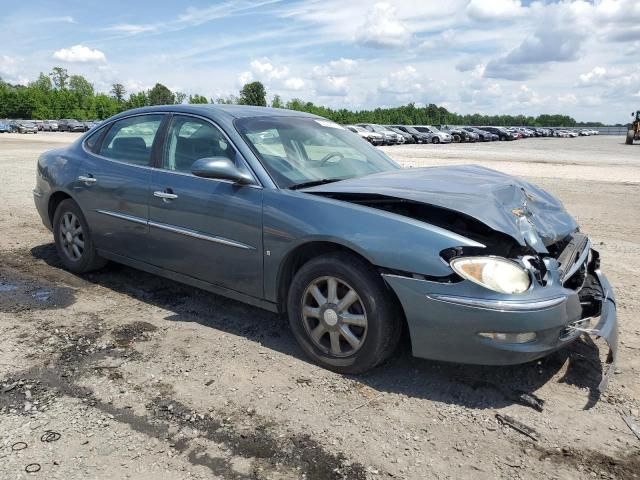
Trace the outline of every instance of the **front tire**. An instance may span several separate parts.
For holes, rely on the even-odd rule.
[[[438,136],[434,136],[432,139],[432,143],[435,144],[439,144],[440,142],[440,138]]]
[[[634,130],[628,130],[626,138],[626,144],[628,145],[632,145],[634,140],[635,134]]]
[[[53,218],[54,236],[56,249],[64,268],[75,273],[85,273],[102,268],[108,262],[97,254],[93,243],[88,225],[80,208],[73,200],[68,199],[61,202],[57,208]]]
[[[380,275],[370,264],[354,255],[343,253],[336,253],[315,258],[303,265],[293,278],[288,295],[288,317],[294,336],[306,354],[318,364],[328,369],[345,374],[355,374],[367,371],[384,361],[393,353],[399,341],[402,326],[401,313],[394,298],[390,293]]]

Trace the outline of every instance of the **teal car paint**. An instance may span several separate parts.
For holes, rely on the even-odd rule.
[[[614,291],[601,270],[599,256],[573,218],[555,197],[528,182],[478,166],[439,167],[404,169],[353,133],[321,117],[294,111],[246,106],[218,105],[170,105],[129,110],[104,121],[66,148],[46,152],[39,158],[34,201],[45,226],[59,233],[58,243],[72,253],[89,238],[97,255],[274,311],[285,312],[299,300],[289,298],[293,283],[304,262],[326,253],[349,255],[375,274],[386,298],[398,304],[397,314],[407,320],[413,355],[424,358],[468,363],[502,365],[529,362],[566,346],[585,332],[608,340],[612,366],[617,348],[617,324]],[[373,320],[375,297],[366,301],[364,291],[348,292],[350,282],[342,281],[337,288],[363,305],[360,311],[341,311],[338,302],[303,307],[314,318],[320,318],[316,332],[331,334],[315,345],[333,368],[339,369],[346,361],[349,342],[355,352],[367,341],[365,319]],[[57,207],[67,199],[76,203],[88,228],[81,240],[71,235],[75,229],[55,226]],[[482,262],[482,270],[455,271],[452,261],[462,258]],[[194,174],[189,167],[194,161],[211,158],[200,171]],[[510,278],[526,282],[527,288],[511,292]],[[334,282],[323,294],[314,297],[336,297]],[[334,336],[337,319],[344,336],[338,341]],[[349,336],[347,330],[361,333],[357,340]]]

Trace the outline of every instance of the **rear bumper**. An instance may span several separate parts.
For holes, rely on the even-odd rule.
[[[537,290],[549,290],[542,293],[524,295],[517,300],[491,295],[490,291],[466,281],[455,283],[442,283],[384,274],[384,278],[394,291],[402,304],[410,331],[413,355],[417,357],[462,363],[490,365],[506,365],[523,363],[540,358],[568,345],[584,333],[604,338],[610,346],[610,365],[615,361],[618,340],[616,306],[612,288],[605,276],[597,269],[590,274],[598,288],[594,295],[580,298],[578,292],[560,286],[546,287]],[[487,333],[535,333],[535,339],[525,343],[501,343],[478,334]],[[584,320],[586,312],[599,311],[599,316],[590,323],[596,327],[589,328],[589,322]]]

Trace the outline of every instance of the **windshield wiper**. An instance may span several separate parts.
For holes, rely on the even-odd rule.
[[[318,179],[320,180],[315,180],[301,183],[295,184],[289,187],[289,189],[294,190],[326,184],[338,181],[339,179]]]

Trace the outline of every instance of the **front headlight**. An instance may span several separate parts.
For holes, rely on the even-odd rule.
[[[450,264],[452,269],[462,277],[484,287],[501,293],[514,294],[522,293],[528,290],[531,284],[530,276],[526,270],[516,263],[506,259],[498,257],[460,257],[451,260]]]

